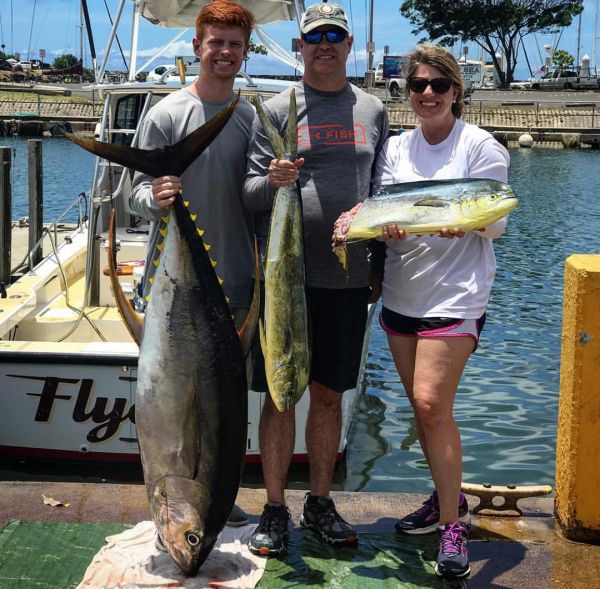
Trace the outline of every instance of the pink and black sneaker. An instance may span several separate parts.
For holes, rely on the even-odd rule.
[[[426,534],[436,531],[439,525],[439,504],[436,490],[422,505],[422,507],[398,520],[395,525],[396,532],[410,534]],[[468,504],[463,493],[460,493],[459,504],[459,520],[467,525],[470,521]]]
[[[469,575],[470,571],[467,546],[468,540],[468,526],[461,521],[455,521],[438,528],[440,536],[440,546],[435,569],[435,573],[439,576],[450,579],[463,578]]]

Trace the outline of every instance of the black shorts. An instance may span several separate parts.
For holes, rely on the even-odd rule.
[[[390,335],[400,337],[412,336],[417,337],[471,337],[474,341],[476,350],[480,335],[485,323],[486,317],[485,312],[479,319],[467,319],[444,317],[437,317],[415,318],[403,315],[382,306],[380,317],[380,323],[383,329]]]
[[[315,381],[339,393],[356,387],[358,378],[367,318],[368,302],[371,292],[370,288],[329,289],[308,287],[307,292],[307,300],[311,346],[311,365],[310,382]],[[264,371],[264,362],[258,336],[255,340],[253,369],[252,390],[263,392],[267,391],[266,377]]]

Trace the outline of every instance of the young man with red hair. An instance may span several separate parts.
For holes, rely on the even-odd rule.
[[[132,211],[151,222],[142,301],[151,289],[150,279],[154,269],[152,258],[161,227],[164,223],[161,218],[174,201],[175,194],[182,189],[192,213],[197,214],[197,223],[204,232],[203,238],[211,247],[211,257],[218,262],[218,272],[237,324],[244,320],[251,301],[254,260],[252,241],[252,219],[242,205],[242,188],[246,167],[246,156],[254,113],[253,107],[243,99],[227,124],[208,149],[195,160],[181,177],[165,176],[153,179],[141,173],[135,173],[129,204]],[[200,62],[200,73],[192,84],[167,96],[150,110],[141,124],[139,147],[149,149],[174,144],[212,118],[234,98],[233,88],[235,77],[247,54],[255,17],[248,10],[229,0],[216,0],[202,7],[197,17],[193,49]],[[235,506],[228,525],[242,525],[248,522],[242,510]]]

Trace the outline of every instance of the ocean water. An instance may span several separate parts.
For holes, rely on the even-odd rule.
[[[600,151],[555,149],[512,149],[509,179],[520,198],[520,205],[510,218],[507,233],[495,242],[498,269],[480,346],[467,365],[454,406],[463,441],[464,481],[476,483],[554,484],[556,426],[558,407],[563,281],[565,258],[574,253],[600,253],[600,202],[597,195],[597,171],[600,164]],[[344,466],[336,472],[335,488],[355,491],[426,492],[430,486],[429,474],[417,441],[412,412],[392,362],[382,330],[374,320],[366,373],[365,391],[352,433]],[[62,138],[43,139],[44,168],[45,220],[52,221],[82,191],[89,191],[93,169],[93,157]],[[27,139],[3,138],[0,144],[13,148],[13,220],[27,215]],[[306,488],[306,473],[294,473],[291,487]],[[106,478],[120,479],[126,477],[105,473]],[[254,475],[246,483],[261,484]]]
[[[495,242],[498,269],[479,348],[469,361],[461,382],[455,404],[455,415],[460,428],[463,446],[463,480],[471,483],[514,484],[554,484],[556,427],[557,423],[564,268],[566,258],[573,253],[600,253],[600,204],[595,180],[600,162],[600,151],[551,149],[512,149],[509,181],[521,199],[519,207],[512,213],[506,234]],[[418,443],[411,409],[394,367],[383,331],[374,321],[368,360],[366,390],[350,442],[344,488],[355,491],[426,492],[430,483],[429,473]]]
[[[94,167],[94,156],[63,138],[52,137],[41,139],[42,145],[43,184],[44,204],[43,209],[45,222],[53,222],[72,203],[81,192],[90,192]],[[2,137],[0,141],[0,147],[10,147],[12,152],[12,221],[28,216],[28,145],[29,139],[25,137]],[[76,208],[65,217],[64,222],[77,222],[77,213]]]

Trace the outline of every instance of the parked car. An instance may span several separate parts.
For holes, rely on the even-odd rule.
[[[13,68],[11,63],[8,61],[4,60],[0,60],[0,71],[12,71]]]
[[[374,82],[376,86],[379,85],[384,85],[385,81],[383,77],[383,62],[382,64],[381,62],[377,64],[375,71],[374,78]]]
[[[15,70],[23,70],[23,71],[32,69],[32,64],[30,61],[26,60],[24,61],[19,61],[14,67]]]
[[[573,69],[567,70],[555,69],[548,72],[540,78],[530,78],[531,89],[535,90],[540,89],[566,90],[569,89],[597,89],[599,86],[598,77],[590,75],[580,75],[581,73]]]
[[[393,78],[389,80],[389,89],[391,96],[396,97],[400,97],[404,95],[406,84],[406,80],[403,78]]]
[[[159,82],[162,76],[171,66],[161,65],[155,67],[147,74],[146,79],[148,81]]]

